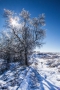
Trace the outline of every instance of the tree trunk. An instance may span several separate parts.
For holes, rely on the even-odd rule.
[[[28,62],[27,53],[27,49],[25,47],[25,65],[28,66]]]
[[[10,64],[9,66],[10,60],[10,53],[7,52],[7,69],[9,69],[9,68]]]

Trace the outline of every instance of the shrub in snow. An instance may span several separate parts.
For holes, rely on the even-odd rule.
[[[6,64],[8,63],[3,59],[0,59],[0,74],[2,74],[7,68]]]

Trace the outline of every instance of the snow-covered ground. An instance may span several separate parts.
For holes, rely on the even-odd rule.
[[[31,63],[29,67],[24,66],[20,66],[18,62],[16,63],[11,63],[10,68],[11,69],[5,72],[1,75],[0,76],[0,90],[60,90],[60,54],[56,53],[36,53],[38,54],[33,54],[30,58],[30,63]]]

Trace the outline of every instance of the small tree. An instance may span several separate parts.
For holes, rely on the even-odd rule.
[[[39,15],[39,17],[31,18],[30,19],[30,15],[29,12],[23,9],[20,13],[18,17],[14,12],[13,12],[9,10],[4,9],[4,16],[6,19],[6,27],[9,28],[10,32],[11,30],[11,34],[13,34],[14,40],[13,40],[15,47],[14,45],[14,50],[16,47],[16,49],[19,53],[22,58],[25,62],[25,65],[28,65],[28,58],[29,52],[31,52],[37,47],[35,46],[40,47],[42,44],[43,46],[43,41],[45,34],[45,30],[41,29],[43,28],[41,27],[45,25],[45,19],[44,21],[45,17],[44,14]],[[12,47],[13,49],[13,46]]]

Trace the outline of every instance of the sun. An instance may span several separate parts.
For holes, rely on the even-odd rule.
[[[18,23],[15,19],[11,18],[10,19],[10,25],[14,26],[12,27],[17,26]]]
[[[12,20],[12,25],[16,25],[18,23],[14,20]]]
[[[22,28],[24,25],[24,23],[21,23],[19,18],[17,17],[12,18],[14,17],[10,17],[9,20],[9,26],[12,28],[22,29]]]

